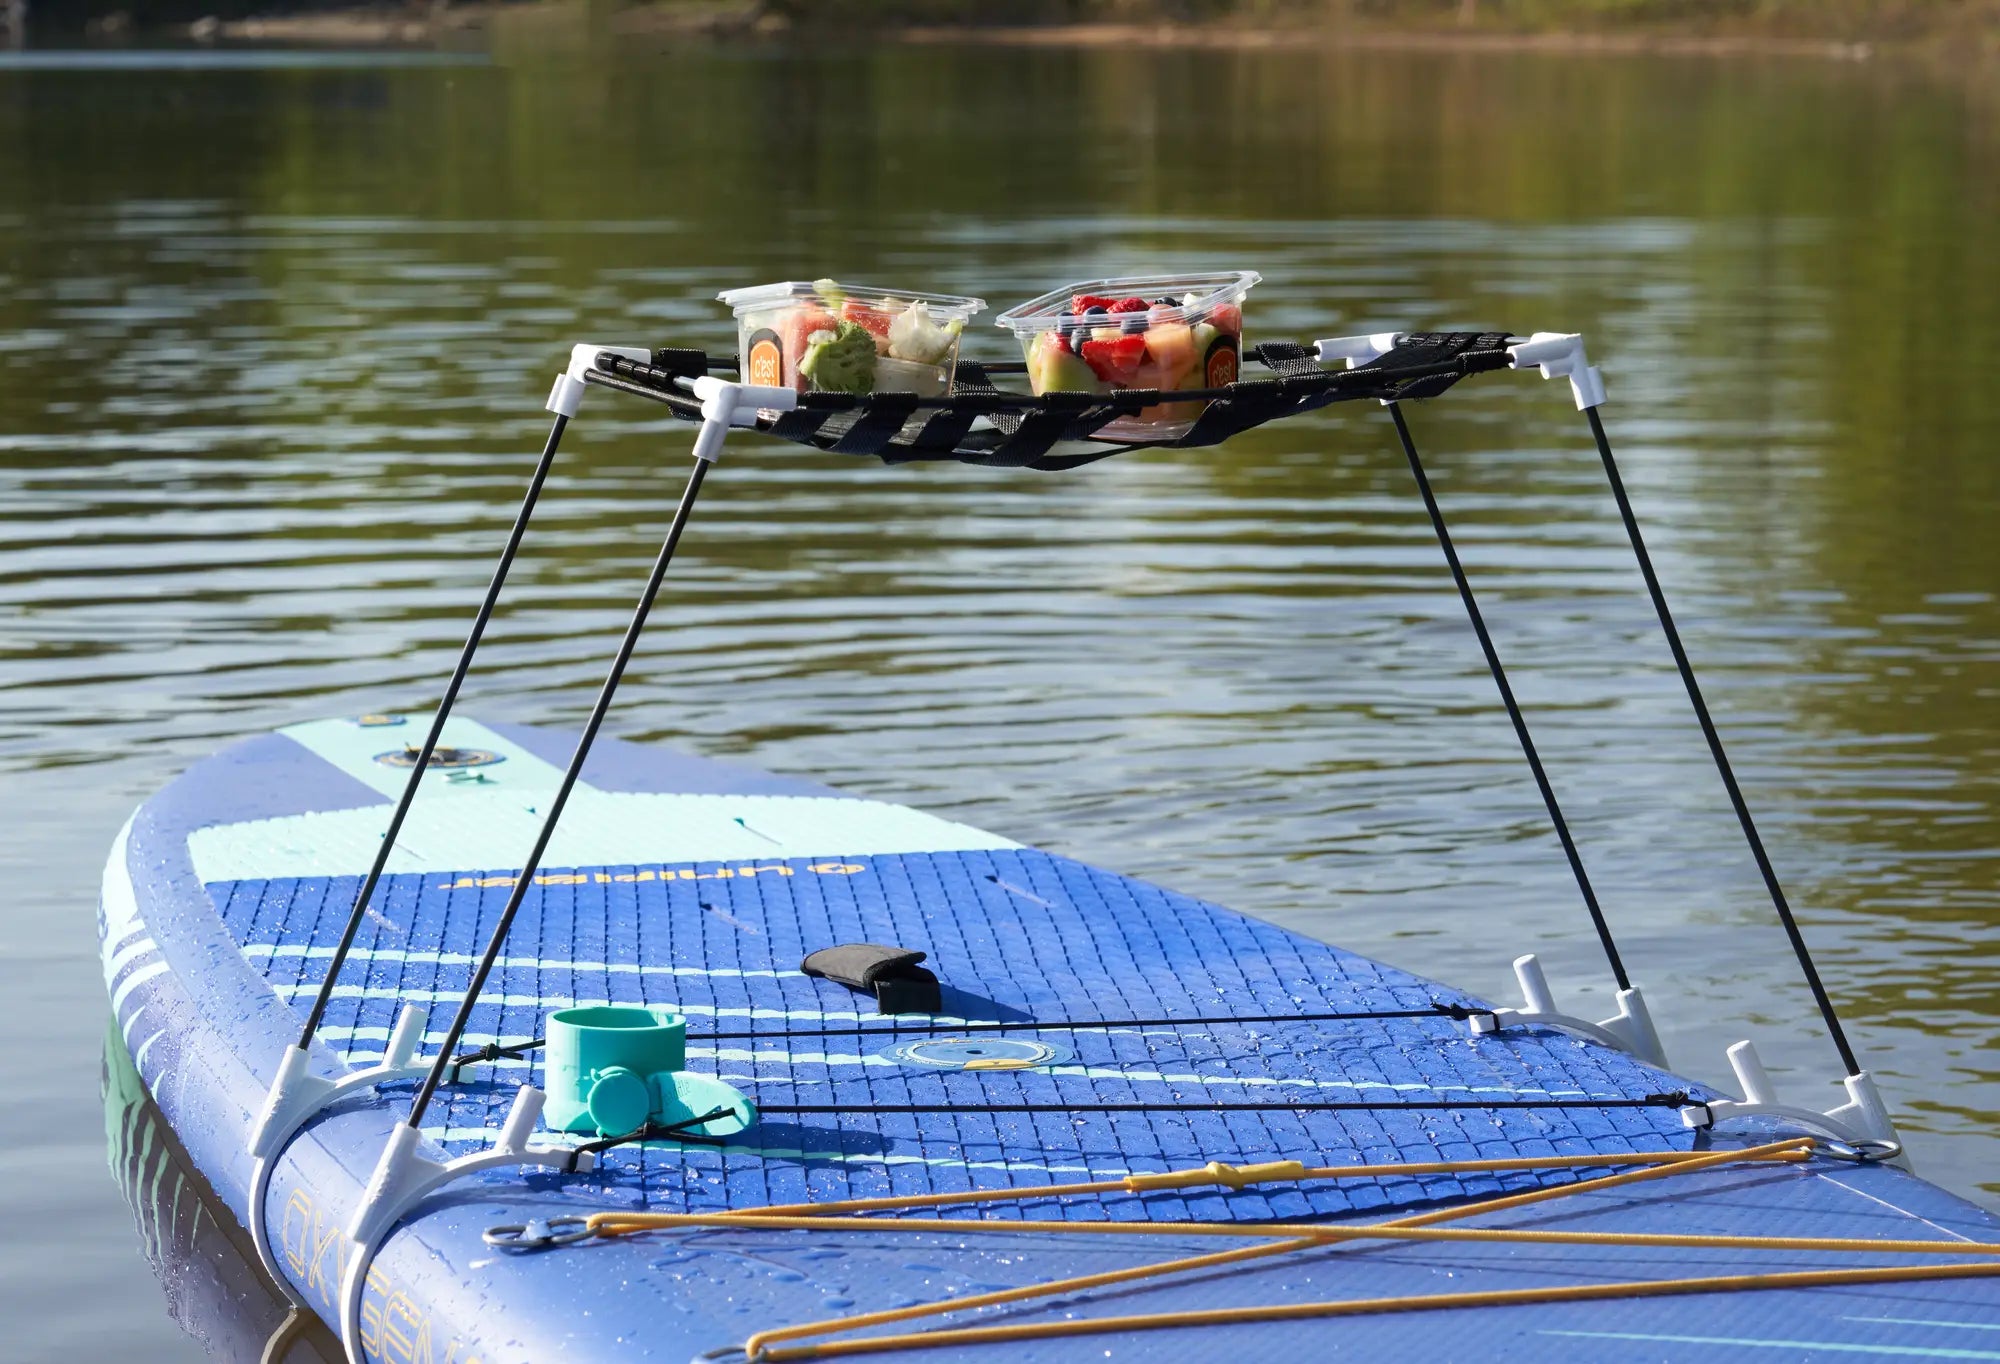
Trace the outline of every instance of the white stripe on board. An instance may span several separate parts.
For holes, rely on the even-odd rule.
[[[593,974],[614,974],[767,979],[806,978],[799,970],[720,968],[581,961],[516,956],[499,958],[495,969],[525,969]],[[389,948],[372,949],[356,947],[349,952],[349,961],[368,961],[398,965],[472,966],[480,959],[472,954]],[[243,944],[242,953],[253,966],[263,967],[277,960],[329,960],[335,951],[331,946],[296,944]],[[277,989],[317,990],[317,984],[308,986],[275,985]]]
[[[131,1054],[134,1068],[142,1072],[146,1056],[151,1047],[165,1033],[165,1029],[161,1029],[149,1035]]]
[[[1315,1078],[1222,1076],[1131,1069],[1112,1066],[1061,1065],[1029,1068],[1052,1077],[1208,1086],[1420,1093],[1447,1093],[1542,1098],[1593,1098],[1583,1090],[1552,1090],[1536,1087],[1481,1086]],[[915,1078],[925,1074],[944,1076],[953,1072],[917,1067],[879,1055],[825,1053],[751,1052],[747,1050],[689,1045],[685,1050],[689,1058],[711,1058],[722,1064],[813,1065],[897,1069]],[[720,1079],[756,1084],[821,1085],[829,1081],[801,1080],[788,1074],[726,1073]],[[381,1052],[342,1052],[348,1065],[358,1066],[380,1062]],[[511,1058],[477,1064],[528,1070],[535,1062],[530,1058]],[[443,1042],[444,1034],[426,1034],[426,1041]],[[482,1044],[479,1039],[466,1038],[467,1049]],[[385,1037],[388,1029],[374,1029]],[[335,1029],[322,1029],[323,1036]]]
[[[112,995],[112,1007],[115,1015],[134,989],[139,985],[169,971],[171,967],[164,961],[156,961],[134,971],[122,981]]]
[[[110,957],[105,966],[107,985],[126,966],[135,960],[157,949],[157,943],[148,936],[142,936]]]
[[[861,1022],[890,1022],[889,1016],[808,1009],[788,1010],[746,1007],[721,1007],[687,1003],[659,1001],[656,1007],[667,1007],[682,1015],[804,1021]],[[438,990],[398,989],[336,985],[331,996],[336,999],[359,999],[398,1003],[458,1003],[464,996],[465,988]],[[599,1006],[615,1004],[627,1007],[643,1007],[635,1001],[583,996],[576,997],[497,993],[490,990],[481,994],[479,1004],[550,1009]],[[307,984],[285,984],[272,987],[280,993],[300,998],[314,993],[318,987]],[[939,1018],[954,1025],[966,1020]]]
[[[100,906],[105,928],[100,954],[104,965],[107,990],[112,986],[112,956],[114,949],[144,927],[138,908],[127,862],[128,845],[135,812],[120,829],[109,853],[101,881]]]

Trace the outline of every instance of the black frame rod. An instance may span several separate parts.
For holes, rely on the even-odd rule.
[[[1412,474],[1473,629],[1580,892],[1619,990],[1633,988],[1611,931],[1503,663],[1497,651],[1399,404],[1391,401],[1385,405],[1394,424]]]
[[[309,1047],[323,1018],[338,979],[390,857],[498,601],[555,458],[569,417],[557,412],[509,534],[456,665],[444,691],[383,836],[381,845],[360,887],[321,984],[305,1020],[297,1045],[302,1050]]]
[[[497,961],[514,920],[529,891],[551,839],[633,655],[705,479],[710,461],[697,458],[663,543],[612,664],[541,825],[530,852],[435,1058],[412,1102],[406,1125],[417,1129],[434,1094],[453,1062],[472,1012]]]
[[[1634,554],[1690,701],[1737,818],[1823,1020],[1849,1076],[1863,1072],[1760,835],[1696,677],[1647,547],[1599,414],[1594,406],[1585,408],[1586,417]]]

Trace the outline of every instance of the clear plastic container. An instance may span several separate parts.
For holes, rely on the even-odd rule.
[[[1220,387],[1237,379],[1242,349],[1242,299],[1261,277],[1252,270],[1097,279],[1069,285],[1007,310],[995,321],[1015,334],[1027,359],[1029,383],[1036,394],[1053,391],[1110,392],[1136,388],[1169,391]],[[1147,440],[1170,439],[1187,431],[1207,404],[1201,401],[1156,404],[1106,425],[1097,434],[1108,439]]]
[[[727,291],[717,297],[734,309],[738,325],[741,372],[744,382],[807,392],[914,392],[927,397],[946,393],[955,372],[960,339],[966,321],[986,308],[984,299],[847,285],[824,279],[813,282],[786,282]]]

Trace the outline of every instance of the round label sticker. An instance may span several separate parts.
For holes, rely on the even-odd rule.
[[[1216,388],[1235,382],[1239,373],[1238,338],[1228,334],[1219,335],[1211,345],[1205,361],[1205,372],[1206,386]]]
[[[940,1070],[1011,1070],[1063,1064],[1071,1059],[1073,1052],[1061,1044],[1029,1039],[980,1036],[923,1038],[894,1045],[877,1054],[901,1064]]]
[[[743,377],[748,384],[770,387],[783,387],[784,383],[782,348],[776,333],[766,329],[750,337]]]

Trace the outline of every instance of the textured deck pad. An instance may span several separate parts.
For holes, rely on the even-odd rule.
[[[1212,1251],[1217,1242],[1188,1236],[716,1231],[638,1236],[535,1256],[497,1254],[480,1240],[489,1225],[602,1208],[704,1210],[860,1196],[1038,1185],[1227,1161],[1400,1162],[1691,1147],[1670,1105],[1608,1106],[1694,1086],[1607,1049],[1543,1028],[1475,1038],[1448,1016],[1071,1029],[1057,1023],[1367,1012],[1466,1002],[1457,992],[1213,906],[913,810],[607,739],[597,750],[473,1019],[469,1043],[534,1037],[550,1009],[587,1001],[671,1005],[689,1017],[691,1068],[717,1073],[766,1104],[766,1119],[726,1147],[627,1146],[586,1176],[503,1168],[454,1184],[405,1221],[372,1262],[362,1340],[371,1358],[490,1364],[705,1356],[764,1327]],[[329,1108],[286,1149],[264,1210],[248,1207],[247,1134],[278,1057],[323,973],[398,786],[402,727],[330,720],[247,741],[196,767],[140,809],[107,865],[101,926],[118,1035],[192,1162],[239,1219],[263,1212],[287,1279],[329,1318],[347,1249],[340,1232],[414,1086],[406,1081]],[[1150,1359],[1318,1358],[1335,1345],[1359,1358],[1483,1359],[1505,1344],[1567,1359],[2000,1358],[2000,1294],[1990,1280],[1238,1326],[917,1356],[1075,1362],[1137,1347]],[[435,1047],[509,892],[571,741],[550,731],[454,720],[444,738],[480,764],[427,782],[327,1014],[322,1070],[378,1056],[400,1006],[423,1007]],[[1458,1245],[1348,1247],[1010,1313],[1158,1311],[1848,1264],[1821,1254]],[[2000,1239],[1994,1219],[1904,1173],[1814,1162],[1809,1167],[1727,1171],[1568,1197],[1527,1214],[1540,1224],[1599,1230]],[[1234,1221],[1413,1209],[1505,1190],[1577,1183],[1578,1174],[1538,1171],[1003,1203],[991,1217]],[[969,1021],[1038,1022],[1039,1030],[960,1034],[974,1046],[1026,1040],[1061,1049],[1050,1064],[1011,1070],[936,1070],[887,1053],[909,1039],[865,997],[798,971],[810,950],[864,939],[924,950],[944,987],[947,1035]],[[478,1066],[440,1093],[425,1130],[453,1154],[488,1144],[518,1084],[540,1078],[533,1059]],[[1368,1105],[1343,1111],[1230,1111],[1232,1104]],[[1090,1104],[1188,1104],[1192,1111],[1095,1112]]]
[[[945,1071],[887,1058],[896,1021],[856,1011],[868,998],[797,971],[806,952],[845,941],[893,942],[928,952],[957,1016],[991,1020],[1130,1020],[1421,1009],[1450,994],[1406,974],[1137,881],[1028,849],[820,860],[560,869],[539,876],[472,1022],[472,1039],[539,1037],[544,1013],[576,1002],[672,1005],[690,1017],[690,1065],[718,1073],[765,1105],[842,1105],[846,1115],[772,1115],[727,1151],[680,1151],[643,1182],[644,1201],[670,1210],[963,1189],[991,1174],[990,1183],[1320,1155],[1378,1161],[1652,1149],[1687,1141],[1674,1109],[1562,1106],[1654,1095],[1679,1083],[1620,1054],[1539,1029],[1476,1042],[1450,1017],[1008,1033],[1044,1037],[1074,1052],[1069,1064],[1019,1070]],[[432,1030],[444,1027],[515,879],[508,873],[473,872],[395,876],[337,991],[322,1035],[358,1063],[375,1057],[403,1001],[429,1006]],[[232,882],[209,887],[233,934],[283,998],[308,999],[322,979],[355,879]],[[981,1105],[1281,1103],[1396,1105],[1429,1102],[1549,1102],[1548,1109],[1418,1111],[984,1114]],[[1452,1198],[1499,1186],[1439,1178],[1399,1188],[1201,1199],[1247,1217],[1345,1211],[1399,1197]],[[485,1140],[519,1081],[540,1079],[520,1062],[458,1092],[433,1134],[449,1143]],[[1188,1216],[1176,1200],[1131,1200],[1121,1215]],[[949,1104],[956,1112],[877,1116],[873,1105]],[[851,1027],[870,1035],[784,1037],[782,1031]],[[725,1170],[724,1182],[686,1181],[683,1168]],[[716,1031],[761,1035],[703,1043]]]

